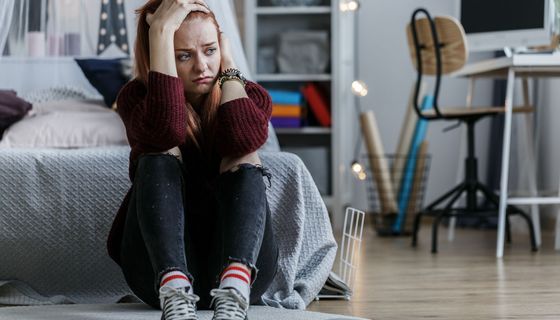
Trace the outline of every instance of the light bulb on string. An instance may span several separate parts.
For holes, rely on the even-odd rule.
[[[358,10],[360,6],[358,1],[356,0],[341,0],[339,7],[342,12],[350,11],[354,11]]]
[[[365,180],[367,176],[366,172],[365,174],[365,169],[363,165],[356,160],[354,160],[351,165],[352,174],[357,178],[360,180]]]
[[[355,11],[359,9],[359,2],[356,0],[351,0],[347,2],[347,7],[349,11]]]
[[[366,96],[368,93],[368,89],[366,83],[361,80],[356,80],[352,82],[352,91],[354,95],[362,97]]]
[[[353,173],[358,174],[361,172],[363,172],[363,167],[359,162],[355,160],[352,164],[351,166],[352,170]]]
[[[363,171],[359,173],[358,174],[358,179],[363,181],[364,180],[368,177],[367,176],[365,172]]]

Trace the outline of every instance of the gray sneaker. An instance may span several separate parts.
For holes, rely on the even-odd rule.
[[[211,290],[210,294],[213,298],[211,304],[214,308],[214,313],[213,320],[247,320],[247,311],[249,307],[249,303],[241,295],[238,291],[232,288],[226,288],[222,289],[215,289]]]
[[[185,288],[175,288],[164,286],[159,289],[160,306],[163,312],[161,319],[164,320],[196,320],[198,319],[196,311],[196,303],[199,299],[198,295],[186,293]]]

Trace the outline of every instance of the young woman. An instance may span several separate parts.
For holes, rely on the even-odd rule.
[[[117,99],[118,111],[125,125],[131,147],[130,162],[131,189],[125,198],[112,226],[108,241],[109,254],[119,264],[132,291],[147,304],[163,310],[162,319],[196,319],[196,308],[214,308],[214,319],[245,319],[249,304],[258,303],[274,277],[277,267],[278,249],[274,238],[266,196],[265,176],[270,181],[270,175],[261,163],[256,151],[267,139],[271,107],[270,97],[262,87],[244,79],[233,60],[227,38],[221,33],[215,17],[202,0],[151,0],[137,11],[139,20],[135,51],[136,77],[121,90]]]

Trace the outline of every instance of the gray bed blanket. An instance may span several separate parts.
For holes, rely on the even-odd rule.
[[[114,303],[130,292],[117,265],[107,256],[105,243],[114,215],[130,184],[127,177],[129,147],[98,148],[66,150],[42,149],[2,149],[0,153],[0,304]],[[309,173],[299,158],[292,154],[280,152],[261,152],[263,165],[269,167],[273,175],[272,186],[267,192],[272,214],[274,228],[278,236],[280,249],[279,271],[270,288],[263,297],[263,303],[270,306],[294,309],[304,309],[321,289],[331,269],[336,253],[336,247],[326,209],[319,193]]]

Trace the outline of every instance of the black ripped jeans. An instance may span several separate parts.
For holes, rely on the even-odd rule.
[[[220,273],[230,262],[242,262],[252,269],[251,303],[256,304],[272,282],[277,269],[278,249],[273,232],[263,176],[270,177],[265,168],[244,163],[235,171],[224,172],[217,179],[214,192],[198,192],[196,198],[191,191],[201,187],[189,182],[189,177],[182,165],[173,155],[150,154],[139,157],[127,214],[121,248],[121,267],[128,285],[138,298],[155,308],[160,308],[158,294],[160,280],[164,273],[174,270],[182,271],[190,278],[194,291],[201,299],[198,303],[198,309],[208,309],[211,301],[210,290],[218,286]]]

